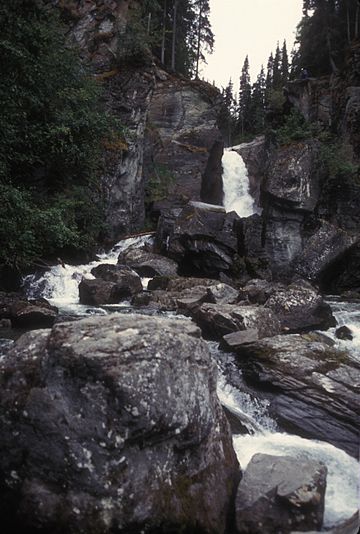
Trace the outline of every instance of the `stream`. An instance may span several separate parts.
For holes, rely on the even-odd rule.
[[[358,462],[343,451],[325,442],[306,439],[280,431],[275,421],[269,416],[267,401],[258,399],[241,387],[241,370],[235,369],[239,376],[238,387],[231,386],[226,379],[228,366],[235,366],[232,354],[220,352],[217,343],[209,342],[209,347],[218,365],[218,395],[222,404],[247,428],[248,434],[233,434],[233,443],[242,469],[246,468],[252,456],[257,453],[265,453],[275,455],[288,455],[303,459],[315,459],[324,462],[328,468],[327,487],[325,500],[324,531],[351,517],[358,508],[358,479],[359,467]],[[94,278],[90,271],[94,267],[103,263],[117,264],[118,255],[129,247],[139,247],[151,242],[152,236],[141,236],[123,240],[116,244],[110,252],[99,255],[96,261],[85,265],[58,265],[52,268],[41,276],[29,275],[24,279],[24,287],[29,298],[44,297],[52,304],[58,307],[62,315],[90,316],[95,314],[104,315],[111,313],[135,313],[127,301],[114,306],[96,307],[80,305],[78,295],[78,285],[82,278]],[[242,216],[251,215],[254,211],[254,202],[249,194],[246,168],[240,156],[234,152],[227,150],[223,158],[224,176],[224,204],[227,211],[235,210]],[[338,346],[349,351],[353,358],[360,359],[360,312],[358,304],[340,302],[335,299],[329,300],[339,325],[346,325],[353,331],[354,341],[336,340]],[[326,333],[335,339],[335,328]],[[143,286],[147,287],[147,280],[143,280]],[[235,178],[235,186],[231,181]]]

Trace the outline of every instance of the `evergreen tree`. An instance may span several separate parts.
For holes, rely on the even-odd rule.
[[[252,127],[252,133],[256,134],[261,132],[264,130],[265,122],[265,115],[266,93],[266,81],[264,67],[262,66],[259,74],[258,74],[256,82],[252,85],[251,109]]]
[[[233,83],[230,77],[229,82],[225,89],[222,90],[222,107],[220,117],[220,125],[223,132],[226,138],[228,146],[231,146],[234,132],[236,125],[236,101],[234,97],[233,88]]]
[[[195,48],[196,52],[195,57],[195,73],[194,71],[195,78],[199,78],[199,66],[201,61],[205,61],[204,51],[211,52],[213,51],[214,41],[214,37],[209,19],[210,11],[209,0],[193,0],[193,6],[196,14],[195,21],[195,29],[193,38],[196,46]]]
[[[277,44],[273,62],[273,70],[272,89],[276,90],[281,88],[282,86],[282,60],[281,53],[279,45],[279,41]]]
[[[282,49],[281,54],[281,81],[283,86],[287,83],[289,76],[289,61],[286,43],[286,40],[284,40]]]
[[[251,88],[249,70],[249,60],[247,55],[243,65],[240,81],[239,100],[239,105],[238,109],[239,111],[238,126],[238,130],[242,136],[251,131]]]
[[[266,84],[266,94],[268,95],[273,87],[273,79],[274,65],[274,61],[273,54],[271,53],[268,60],[267,67],[267,72],[265,86]]]

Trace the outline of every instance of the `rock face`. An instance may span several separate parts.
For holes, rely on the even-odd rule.
[[[189,205],[181,210],[174,210],[159,220],[156,237],[156,245],[160,251],[179,263],[179,273],[183,275],[196,276],[218,277],[220,273],[227,273],[233,268],[234,258],[238,248],[237,236],[235,230],[235,221],[239,219],[234,212],[226,214],[224,209],[216,206],[212,207],[207,204],[195,203]]]
[[[6,533],[35,529],[53,533],[78,532],[167,532],[171,531],[224,532],[231,499],[235,489],[239,472],[228,426],[216,395],[216,366],[199,334],[198,328],[188,321],[145,317],[113,316],[56,325],[53,329],[25,334],[1,361],[0,471],[2,480],[0,506],[2,527]]]
[[[306,531],[314,529],[320,530],[323,518],[327,468],[318,461],[303,461],[290,457],[281,457],[262,454],[255,454],[251,460],[239,485],[236,500],[236,520],[238,533],[259,534],[272,534],[279,532],[286,534],[290,533],[295,529]]]
[[[144,172],[154,210],[157,214],[167,208],[182,207],[190,200],[209,202],[222,205],[222,173],[221,160],[223,152],[223,144],[221,135],[217,125],[217,119],[220,107],[220,94],[217,89],[203,82],[197,81],[186,81],[162,72],[163,79],[157,82],[149,108],[146,136],[146,155]]]
[[[334,348],[329,340],[326,341],[316,334],[299,335],[294,334],[263,339],[241,346],[238,350],[238,362],[247,380],[263,390],[276,392],[271,402],[271,410],[279,422],[289,431],[308,438],[325,440],[344,450],[357,458],[359,448],[358,433],[360,406],[360,366],[345,353]]]

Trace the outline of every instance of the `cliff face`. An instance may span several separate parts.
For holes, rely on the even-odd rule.
[[[53,5],[61,10],[62,16],[69,28],[68,41],[79,46],[84,61],[89,62],[99,82],[104,85],[106,105],[111,114],[125,127],[126,133],[104,144],[104,173],[102,182],[110,240],[115,240],[123,235],[143,228],[145,220],[145,201],[150,214],[157,216],[164,209],[185,204],[189,199],[220,203],[222,199],[221,163],[222,149],[221,135],[217,125],[218,104],[219,95],[216,89],[204,82],[193,82],[165,72],[156,67],[149,53],[135,64],[130,59],[120,61],[123,34],[133,11],[138,5],[137,0],[49,0]]]
[[[277,278],[291,277],[299,275],[319,284],[325,291],[338,292],[360,288],[360,216],[358,208],[360,201],[360,183],[353,171],[360,162],[360,60],[359,47],[354,47],[349,57],[347,70],[338,76],[315,78],[290,83],[285,90],[288,101],[309,121],[317,125],[322,134],[319,138],[290,141],[286,144],[278,145],[269,139],[257,139],[252,143],[241,145],[235,148],[243,157],[248,167],[253,190],[258,192],[259,204],[263,209],[261,217],[254,216],[245,221],[242,226],[243,254],[255,275]],[[331,140],[329,132],[334,136]]]

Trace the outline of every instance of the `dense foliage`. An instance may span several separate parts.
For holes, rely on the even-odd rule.
[[[99,88],[90,77],[79,60],[76,53],[65,46],[64,34],[55,10],[46,8],[40,0],[13,0],[0,4],[0,23],[2,30],[0,37],[1,76],[0,83],[0,196],[2,208],[0,212],[0,263],[6,263],[20,268],[29,265],[35,258],[68,247],[78,247],[85,249],[95,243],[101,226],[101,208],[98,195],[94,198],[99,170],[100,143],[109,125],[105,113],[99,107]]]

